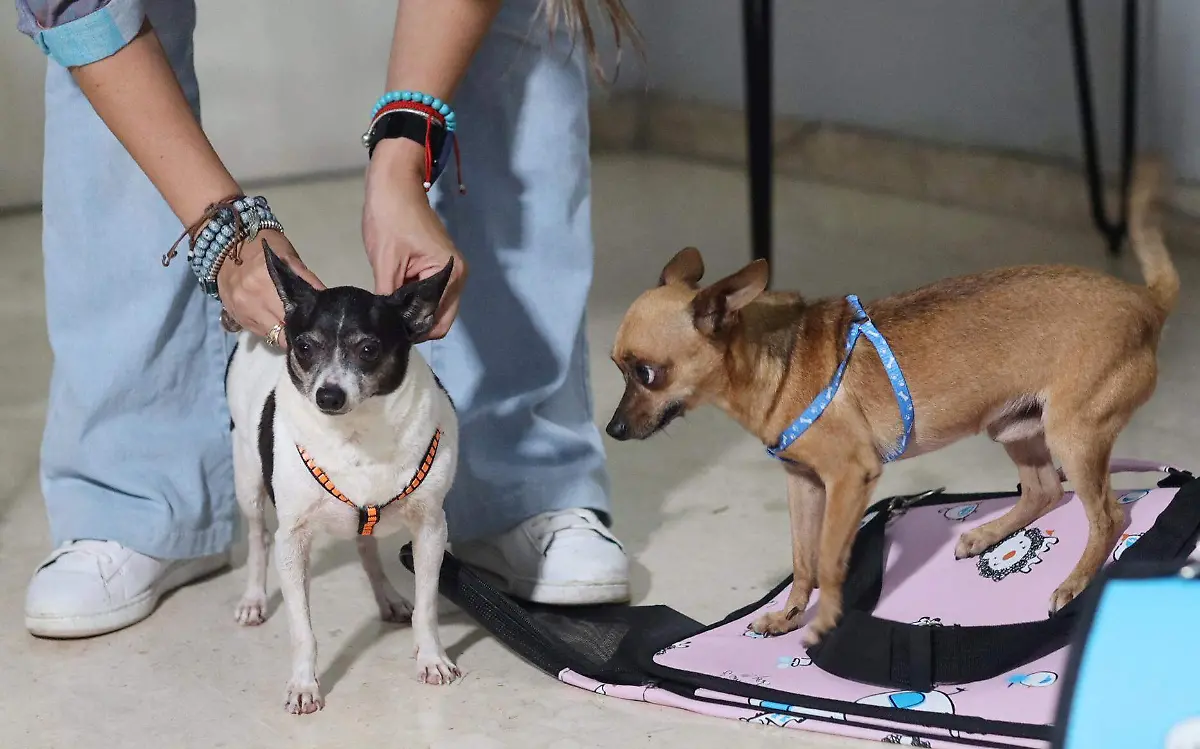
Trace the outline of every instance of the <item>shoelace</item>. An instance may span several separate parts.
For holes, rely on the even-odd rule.
[[[602,539],[623,548],[621,544],[608,532],[598,518],[580,511],[564,511],[536,518],[530,529],[541,547],[541,552],[544,557],[560,533],[571,531],[580,531],[594,533]]]
[[[63,557],[69,555],[77,555],[81,557],[94,559],[101,563],[101,566],[114,567],[117,563],[111,552],[114,546],[118,546],[114,542],[83,539],[73,541],[66,545],[55,549],[47,560],[39,569],[43,569],[57,562]]]

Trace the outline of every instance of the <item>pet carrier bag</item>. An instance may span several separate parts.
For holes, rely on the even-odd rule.
[[[1072,635],[1091,590],[1049,618],[1045,613],[1051,594],[1077,562],[1085,544],[1088,526],[1082,505],[1069,492],[1059,507],[972,559],[955,560],[954,547],[959,535],[1010,510],[1019,494],[949,494],[937,492],[878,501],[866,512],[852,551],[841,623],[809,652],[801,644],[802,629],[779,637],[760,637],[747,628],[759,614],[782,607],[791,581],[787,579],[763,598],[708,626],[664,606],[547,607],[511,599],[448,554],[441,572],[441,592],[521,657],[567,684],[612,697],[642,701],[750,723],[830,733],[911,746],[1047,747],[1053,738],[1053,725]],[[1179,568],[1191,553],[1200,530],[1200,482],[1176,468],[1137,461],[1115,461],[1113,472],[1165,472],[1157,487],[1117,493],[1129,523],[1109,557],[1110,575],[1147,562]],[[1105,711],[1104,701],[1077,688],[1076,711]],[[1156,630],[1131,616],[1127,635],[1140,639]],[[1108,705],[1111,719],[1133,719],[1126,709]],[[1179,627],[1199,621],[1181,607]],[[1080,686],[1105,683],[1088,675],[1087,660]],[[804,616],[807,623],[821,592],[817,591]],[[411,548],[405,547],[401,560],[411,570]],[[1106,746],[1084,742],[1069,748]]]

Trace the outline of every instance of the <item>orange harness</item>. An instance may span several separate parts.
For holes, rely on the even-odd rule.
[[[296,449],[314,478],[336,499],[358,510],[359,514],[359,522],[358,535],[371,536],[379,518],[380,511],[389,504],[405,498],[413,493],[423,482],[427,476],[436,457],[443,432],[439,428],[434,434],[421,464],[416,471],[413,477],[400,493],[379,505],[358,506],[338,490],[329,477],[316,463],[302,446],[297,445]]]

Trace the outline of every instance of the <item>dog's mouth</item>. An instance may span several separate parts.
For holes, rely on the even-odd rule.
[[[668,405],[661,415],[655,427],[651,431],[652,434],[662,431],[668,425],[677,418],[683,415],[685,408],[682,402],[678,401],[674,401]]]

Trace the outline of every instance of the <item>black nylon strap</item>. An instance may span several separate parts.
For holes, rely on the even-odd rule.
[[[1080,614],[1082,595],[1055,614],[1043,620],[991,626],[926,627],[879,618],[871,614],[879,600],[884,564],[886,512],[880,512],[860,533],[852,553],[845,598],[846,610],[838,626],[807,652],[816,666],[839,677],[890,688],[926,692],[941,684],[969,683],[994,678],[1065,646]],[[1182,487],[1158,518],[1153,526],[1110,567],[1118,570],[1127,565],[1145,562],[1181,560],[1189,554],[1200,532],[1200,480],[1193,480]]]
[[[370,158],[379,142],[386,139],[397,138],[405,138],[425,146],[427,132],[429,136],[429,145],[433,159],[432,170],[432,181],[436,182],[437,178],[444,169],[447,137],[448,133],[443,126],[435,123],[430,127],[428,119],[415,111],[398,110],[386,113],[381,117],[368,139],[367,147]]]
[[[926,683],[933,684],[933,645],[932,638],[935,628],[926,626],[913,627],[908,630],[909,640],[909,661],[911,668],[913,683]]]

